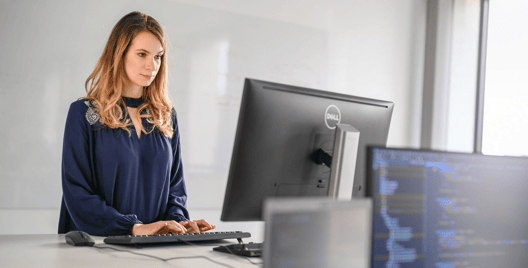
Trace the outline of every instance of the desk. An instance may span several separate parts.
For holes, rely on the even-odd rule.
[[[93,247],[74,247],[65,242],[64,234],[44,234],[40,235],[0,235],[0,267],[98,267],[181,267],[198,268],[205,267],[209,268],[222,267],[262,267],[262,265],[253,265],[246,259],[228,254],[212,251],[213,246],[237,243],[236,240],[223,240],[206,244],[202,243],[198,246],[188,245],[180,243],[160,246],[148,246],[141,248],[126,246],[106,245],[103,241],[104,237],[92,236],[97,245],[115,247],[121,249],[125,249],[166,259],[176,257],[204,256],[226,265],[221,265],[210,261],[204,258],[180,259],[165,261],[126,252],[121,252],[110,249],[101,249]],[[262,258],[249,258],[253,263],[262,263]]]

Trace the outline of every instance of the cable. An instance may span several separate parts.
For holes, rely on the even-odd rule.
[[[179,259],[190,259],[201,258],[205,259],[222,266],[227,267],[234,268],[234,267],[214,260],[209,258],[205,256],[196,256],[176,257],[166,259],[151,255],[135,252],[134,252],[130,250],[120,249],[108,246],[102,246],[94,245],[95,248],[101,249],[105,249],[105,248],[123,252],[127,252],[132,254],[144,256],[153,258],[164,261],[167,261]]]
[[[234,256],[239,257],[241,257],[245,259],[249,262],[254,265],[260,265],[264,264],[262,262],[258,263],[253,262],[251,259],[245,256],[236,254],[232,252],[230,248],[226,246],[218,246],[224,248],[228,251],[228,252]],[[187,241],[179,240],[182,242],[186,243],[186,244],[200,247],[201,245],[193,243]]]

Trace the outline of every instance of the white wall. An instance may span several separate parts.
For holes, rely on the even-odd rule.
[[[331,0],[278,0],[256,1],[238,0],[218,1],[214,0],[88,1],[76,2],[63,0],[41,1],[4,1],[0,2],[0,121],[0,234],[27,233],[55,233],[61,196],[60,169],[63,130],[69,104],[85,94],[84,82],[93,69],[114,24],[126,13],[137,10],[150,14],[163,25],[172,46],[169,51],[170,77],[170,96],[178,113],[182,138],[182,147],[191,214],[208,219],[228,229],[236,225],[222,224],[219,220],[239,108],[243,79],[247,77],[367,97],[393,101],[395,106],[388,142],[390,146],[418,147],[425,29],[426,0]],[[249,229],[260,225],[250,222]]]

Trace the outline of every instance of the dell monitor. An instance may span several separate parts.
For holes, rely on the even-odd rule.
[[[373,201],[373,231],[371,267],[525,267],[528,262],[528,230],[526,222],[528,215],[528,157],[511,157],[476,154],[373,147],[369,149],[368,166],[368,181],[367,190]]]
[[[246,79],[242,99],[233,151],[221,218],[222,221],[261,221],[263,201],[268,197],[281,197],[324,196],[328,195],[331,171],[329,166],[317,164],[313,159],[313,153],[319,149],[331,155],[333,150],[336,125],[345,124],[352,126],[359,131],[359,144],[357,151],[357,163],[342,163],[346,165],[356,165],[353,185],[359,190],[355,196],[364,196],[362,188],[365,184],[365,158],[367,145],[386,145],[393,108],[393,102],[370,99],[330,92],[250,79]]]

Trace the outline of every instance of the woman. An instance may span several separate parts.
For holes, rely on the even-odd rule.
[[[141,235],[194,232],[204,232],[216,228],[204,220],[191,221],[186,207],[187,197],[183,172],[176,114],[167,95],[167,77],[166,42],[163,30],[155,19],[139,12],[132,12],[121,19],[114,27],[95,69],[85,83],[87,96],[72,103],[70,107],[66,123],[63,148],[62,175],[63,194],[59,224],[59,234],[74,230],[81,230],[94,235]]]

